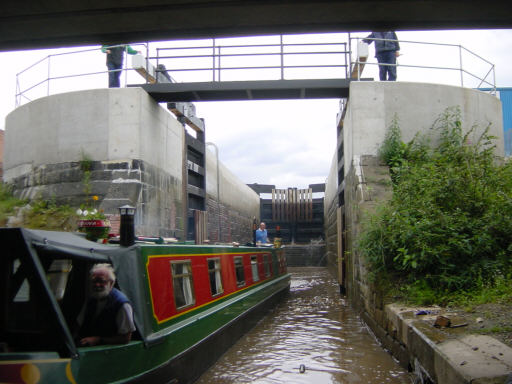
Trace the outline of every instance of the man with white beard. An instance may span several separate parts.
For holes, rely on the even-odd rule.
[[[100,344],[123,344],[128,343],[131,339],[132,332],[136,330],[133,320],[133,309],[127,297],[120,291],[113,287],[115,282],[115,275],[111,264],[95,264],[90,271],[91,293],[90,297],[83,307],[77,319],[78,326],[79,344],[82,346],[92,346]]]

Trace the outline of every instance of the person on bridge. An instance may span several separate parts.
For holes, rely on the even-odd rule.
[[[375,42],[375,56],[379,64],[379,77],[381,81],[396,81],[397,76],[396,59],[400,54],[399,53],[400,48],[397,36],[394,31],[384,31],[380,32],[373,32],[362,41],[368,44]]]
[[[266,226],[264,222],[261,222],[259,227],[256,231],[256,244],[266,244],[268,241]]]
[[[109,88],[120,88],[120,78],[121,72],[123,65],[124,56],[124,52],[133,55],[140,53],[139,51],[135,50],[128,45],[103,45],[101,49],[103,53],[107,54],[106,60],[106,64],[109,72]]]

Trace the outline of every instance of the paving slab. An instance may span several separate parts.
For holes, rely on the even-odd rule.
[[[387,321],[391,323],[398,332],[396,336],[409,352],[412,365],[417,365],[414,370],[424,372],[430,379],[439,384],[459,384],[490,384],[507,383],[507,377],[512,374],[512,349],[500,341],[490,336],[469,333],[462,319],[454,315],[447,315],[451,321],[453,328],[447,327],[435,327],[436,319],[441,315],[445,315],[443,309],[438,307],[418,308],[413,308],[395,304],[386,305]],[[418,316],[422,311],[424,315]]]

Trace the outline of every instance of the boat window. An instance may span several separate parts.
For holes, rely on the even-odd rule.
[[[269,255],[267,254],[266,254],[262,257],[264,257],[264,269],[265,277],[269,277],[271,274],[270,263],[269,259]]]
[[[245,285],[245,275],[242,257],[235,257],[234,260],[235,270],[237,282],[237,286],[241,286]]]
[[[255,282],[259,281],[258,263],[256,254],[255,256],[254,254],[252,257],[251,255],[251,268],[253,281]]]
[[[173,280],[174,295],[176,308],[179,309],[188,306],[193,305],[195,301],[193,286],[191,265],[191,261],[172,261],[171,265]]]
[[[208,259],[208,268],[210,284],[211,293],[212,297],[220,294],[223,293],[223,289],[221,275],[221,270],[220,259],[216,258],[217,259]]]
[[[53,260],[46,274],[49,284],[57,300],[60,301],[62,300],[64,296],[69,274],[72,267],[71,260],[57,259],[59,260]]]

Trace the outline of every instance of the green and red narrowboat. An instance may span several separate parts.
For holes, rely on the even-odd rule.
[[[283,250],[270,248],[157,244],[137,243],[128,247],[98,244],[71,233],[9,228],[0,228],[1,262],[0,292],[2,305],[0,315],[0,383],[73,383],[181,383],[192,382],[207,368],[289,290],[290,281]],[[110,262],[116,271],[118,288],[126,294],[132,303],[137,330],[130,343],[122,345],[103,345],[91,347],[78,347],[73,338],[73,324],[87,296],[88,272],[93,263]]]

